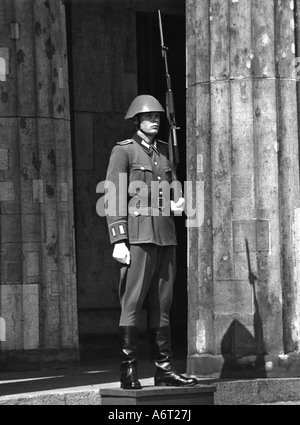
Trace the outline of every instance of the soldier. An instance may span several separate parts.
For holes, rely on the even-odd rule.
[[[114,183],[116,191],[116,214],[107,214],[107,219],[110,241],[114,245],[113,256],[121,264],[119,293],[121,306],[120,327],[122,350],[122,360],[120,368],[121,389],[140,389],[141,385],[137,376],[137,358],[136,354],[140,313],[145,297],[149,293],[150,339],[152,360],[156,366],[154,385],[193,386],[198,380],[178,374],[172,366],[172,354],[170,336],[169,311],[172,303],[173,286],[176,270],[176,248],[177,242],[173,214],[182,213],[185,199],[181,198],[175,203],[168,192],[162,196],[161,183],[171,183],[171,167],[168,158],[168,144],[156,138],[160,125],[160,115],[164,110],[160,103],[151,95],[140,95],[133,100],[124,119],[132,120],[137,127],[137,131],[131,139],[118,142],[112,151],[105,180]]]

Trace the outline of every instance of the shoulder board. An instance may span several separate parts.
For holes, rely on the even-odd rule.
[[[157,142],[167,145],[168,145],[168,143],[164,141],[157,139]]]
[[[132,139],[128,139],[123,141],[117,142],[117,145],[121,145],[122,146],[126,145],[131,144],[133,143]]]

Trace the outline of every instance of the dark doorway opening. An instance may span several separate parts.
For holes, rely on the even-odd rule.
[[[125,99],[127,91],[136,94],[135,83],[136,76],[138,83],[138,94],[147,93],[153,94],[164,106],[165,100],[166,82],[159,37],[158,16],[153,10],[141,13],[129,8],[124,12],[118,1],[114,5],[106,0],[66,0],[67,35],[69,70],[70,101],[73,154],[74,201],[77,275],[77,291],[79,338],[81,359],[92,359],[96,354],[97,360],[118,355],[119,342],[117,337],[120,309],[118,297],[118,267],[112,256],[105,219],[97,216],[95,207],[100,195],[96,193],[96,184],[105,179],[105,173],[110,153],[115,142],[131,136],[132,126],[124,121]],[[162,14],[165,37],[165,43],[169,48],[168,57],[173,89],[177,122],[180,128],[178,135],[181,162],[177,172],[181,183],[185,181],[185,16]],[[171,325],[174,354],[186,357],[187,341],[187,250],[185,218],[177,218],[178,252],[178,273],[174,288],[174,299],[171,314]],[[160,137],[167,141],[167,121],[162,123]],[[129,23],[136,19],[136,35],[133,27]],[[133,40],[137,36],[137,53]],[[143,318],[143,330],[147,327]],[[146,1],[143,8],[148,8]],[[137,57],[137,65],[135,61],[135,52]]]
[[[179,127],[178,138],[180,161],[177,171],[178,177],[183,186],[186,176],[186,117],[185,66],[185,16],[162,14],[162,20],[164,39],[164,44],[168,47],[167,54],[169,71],[174,99],[176,122]],[[167,89],[166,80],[165,64],[162,58],[158,14],[138,12],[136,16],[137,34],[137,57],[138,79],[138,94],[150,94],[157,98],[164,107],[165,105],[165,94]],[[184,216],[175,218],[178,239],[177,258],[177,276],[174,286],[174,295],[171,313],[171,326],[173,347],[175,354],[186,356],[187,342],[187,235]],[[166,118],[163,118],[159,137],[163,140],[168,141],[168,123]]]

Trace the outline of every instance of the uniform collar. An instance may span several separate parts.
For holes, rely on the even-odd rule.
[[[155,143],[155,141],[151,144],[149,144],[146,140],[146,136],[143,135],[143,133],[139,132],[133,136],[133,140],[135,140],[139,145],[142,149],[150,155],[152,149],[153,150],[159,155],[159,153],[154,143]]]

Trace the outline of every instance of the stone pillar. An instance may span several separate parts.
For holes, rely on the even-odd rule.
[[[17,367],[17,361],[34,362],[44,360],[73,360],[78,358],[77,312],[73,220],[72,160],[71,148],[65,15],[63,1],[21,0],[3,0],[0,4],[0,46],[0,76],[0,154],[1,250],[0,315],[6,322],[6,340],[0,343],[2,367]]]
[[[188,248],[189,266],[188,286],[189,292],[189,325],[188,372],[203,376],[233,377],[240,376],[276,376],[300,374],[297,354],[299,350],[299,235],[299,169],[296,82],[293,73],[293,60],[295,55],[294,2],[247,0],[186,0],[187,24],[187,52],[188,58],[187,81],[187,150],[187,180],[202,180],[204,184],[204,222],[199,228],[188,228],[189,242]]]

